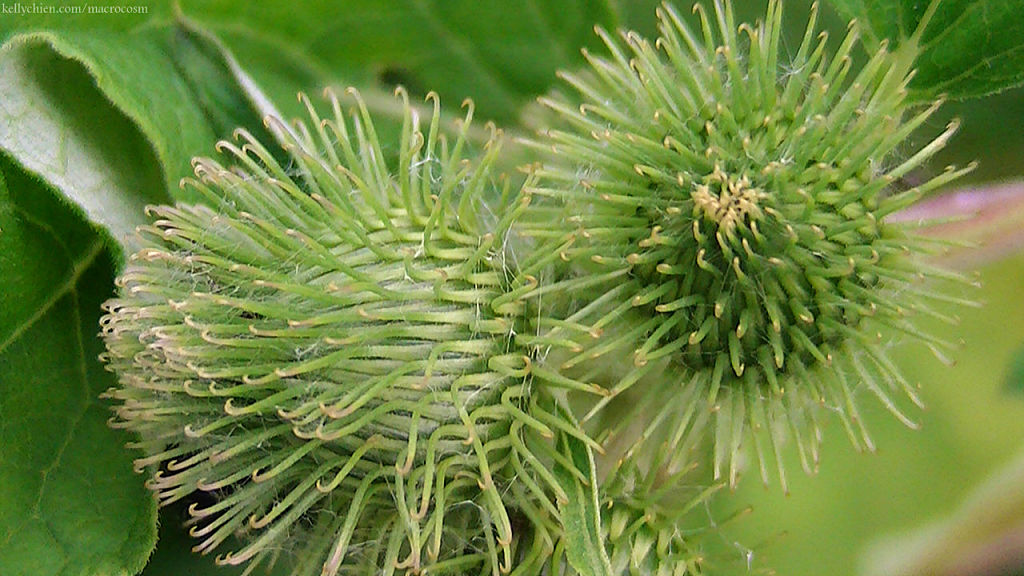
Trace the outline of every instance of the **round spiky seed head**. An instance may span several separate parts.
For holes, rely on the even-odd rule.
[[[519,535],[511,526],[522,518],[508,494],[532,497],[529,492],[506,490],[511,477],[536,460],[521,442],[523,426],[545,429],[543,413],[527,418],[524,413],[531,381],[529,357],[512,340],[523,307],[517,295],[536,284],[509,271],[501,247],[505,233],[526,204],[504,205],[491,220],[482,216],[481,200],[512,194],[491,168],[501,143],[493,132],[476,159],[468,153],[472,104],[453,142],[443,135],[437,98],[425,132],[403,93],[404,121],[400,143],[382,146],[364,102],[355,93],[350,116],[333,92],[328,92],[334,117],[322,120],[305,99],[312,121],[291,126],[268,119],[284,147],[276,155],[241,129],[235,135],[242,143],[221,142],[218,148],[233,158],[229,167],[205,158],[194,161],[196,177],[183,183],[207,199],[208,205],[151,207],[153,223],[138,229],[142,248],[130,258],[102,322],[108,368],[118,374],[120,386],[109,393],[118,403],[114,424],[137,432],[143,455],[136,464],[153,472],[149,484],[164,505],[204,491],[215,498],[190,506],[197,551],[208,552],[240,534],[244,546],[218,557],[219,563],[258,565],[285,550],[296,552],[294,574],[378,573],[381,567],[441,573],[506,571],[516,559]]]
[[[670,5],[659,9],[660,37],[653,43],[631,32],[616,40],[601,30],[609,56],[586,55],[590,68],[564,77],[575,94],[542,99],[564,120],[564,127],[544,132],[532,144],[547,157],[533,194],[548,200],[535,203],[533,222],[559,216],[577,225],[568,241],[537,225],[523,225],[541,244],[561,242],[572,265],[558,281],[564,286],[603,277],[589,295],[568,287],[577,303],[567,318],[594,331],[619,324],[610,337],[579,341],[584,350],[564,363],[566,369],[631,354],[634,366],[614,384],[617,394],[638,381],[658,383],[644,390],[645,420],[660,425],[666,441],[679,442],[688,434],[664,431],[667,421],[677,428],[713,428],[716,476],[727,473],[735,483],[740,446],[749,430],[766,429],[776,454],[783,437],[794,434],[807,468],[813,468],[818,434],[813,405],[836,407],[855,444],[871,446],[851,398],[853,387],[867,387],[902,420],[909,422],[890,397],[892,390],[915,394],[884,355],[875,333],[880,325],[923,338],[905,317],[912,312],[931,313],[925,301],[938,296],[917,285],[920,277],[943,276],[915,260],[920,243],[905,225],[885,218],[963,173],[952,168],[905,191],[896,184],[940,149],[956,129],[955,123],[922,148],[907,152],[907,138],[935,112],[939,102],[918,109],[907,94],[918,37],[907,38],[895,52],[883,45],[857,73],[850,57],[859,37],[855,23],[831,59],[826,53],[826,35],[815,33],[814,14],[792,62],[780,61],[781,2],[772,0],[763,23],[736,25],[729,2],[715,1],[712,13],[695,4],[701,28],[695,33]],[[713,415],[693,414],[691,394],[678,391],[696,386]],[[766,452],[755,435],[754,446],[764,467]],[[553,337],[565,329],[552,321],[546,328]],[[672,382],[655,377],[666,366]]]

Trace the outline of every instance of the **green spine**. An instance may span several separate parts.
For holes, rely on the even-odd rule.
[[[540,181],[528,191],[538,198],[521,224],[521,233],[534,239],[540,251],[558,250],[566,263],[553,277],[549,291],[566,295],[560,315],[540,319],[540,332],[552,339],[572,336],[580,351],[560,358],[560,368],[583,380],[603,381],[613,393],[596,404],[584,420],[598,421],[600,412],[626,395],[634,419],[619,410],[595,427],[616,438],[627,458],[649,458],[668,443],[679,456],[666,464],[673,470],[686,465],[690,446],[705,434],[714,437],[714,475],[737,482],[742,444],[752,443],[767,482],[766,462],[774,460],[785,485],[780,446],[794,436],[806,470],[814,469],[820,436],[817,407],[832,406],[857,446],[872,447],[853,398],[855,389],[865,387],[902,421],[912,424],[893,397],[904,395],[917,402],[915,391],[890,362],[875,332],[883,326],[943,347],[913,326],[910,314],[936,315],[928,303],[944,297],[919,280],[954,277],[921,261],[935,247],[913,234],[912,226],[887,217],[967,171],[951,168],[908,189],[898,187],[902,178],[932,157],[956,131],[956,123],[916,151],[907,152],[907,139],[940,105],[918,106],[907,97],[917,38],[908,39],[892,52],[883,45],[858,72],[852,70],[852,53],[859,40],[855,23],[830,58],[826,53],[826,34],[815,33],[815,11],[792,61],[780,59],[782,3],[772,0],[763,22],[736,25],[730,3],[716,1],[711,12],[695,4],[700,27],[695,32],[669,4],[659,8],[660,36],[653,42],[629,32],[616,39],[599,29],[609,52],[605,57],[585,53],[589,67],[563,76],[570,93],[541,99],[562,122],[530,142],[545,160],[534,172]],[[612,378],[602,377],[606,359],[631,366]],[[568,220],[576,229],[557,233],[542,225],[553,218]]]

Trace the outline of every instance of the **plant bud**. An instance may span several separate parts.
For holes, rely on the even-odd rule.
[[[207,553],[238,535],[244,545],[218,557],[221,564],[271,563],[283,549],[295,554],[293,574],[379,573],[381,569],[433,573],[498,572],[543,548],[521,544],[519,526],[530,521],[516,501],[548,497],[544,489],[510,489],[514,477],[545,465],[525,446],[524,436],[564,424],[537,405],[530,349],[513,338],[523,323],[523,297],[537,282],[515,271],[503,249],[510,226],[527,204],[503,202],[489,219],[483,200],[518,197],[492,167],[501,143],[495,130],[477,156],[470,153],[471,102],[453,143],[443,134],[437,98],[425,133],[403,93],[404,121],[399,143],[381,142],[363,100],[356,94],[350,116],[331,91],[332,118],[321,119],[307,100],[311,121],[288,126],[272,118],[267,122],[282,141],[284,152],[272,153],[243,130],[235,132],[241,143],[220,142],[218,148],[233,158],[227,167],[207,158],[194,161],[196,177],[183,183],[205,197],[207,205],[151,207],[152,223],[138,228],[142,248],[130,258],[102,322],[108,368],[118,374],[120,386],[108,392],[118,403],[113,424],[139,434],[137,468],[151,471],[149,485],[163,504],[190,498],[195,551]],[[195,501],[196,492],[213,496]]]
[[[785,485],[779,447],[787,436],[795,436],[806,469],[814,469],[819,439],[816,406],[838,414],[855,445],[872,447],[853,399],[855,389],[867,389],[901,420],[913,425],[893,398],[902,394],[917,402],[916,393],[887,358],[878,328],[912,335],[931,346],[944,346],[909,322],[912,314],[943,317],[932,306],[947,299],[920,281],[954,276],[922,263],[920,256],[935,248],[913,234],[912,225],[886,218],[968,170],[951,169],[904,190],[900,180],[935,154],[956,131],[956,122],[920,149],[909,149],[907,139],[940,105],[916,106],[907,93],[918,37],[907,38],[894,52],[884,46],[857,72],[851,62],[859,31],[854,23],[832,57],[826,55],[826,35],[815,33],[815,12],[791,61],[780,46],[781,2],[770,1],[764,22],[736,25],[730,3],[715,1],[712,14],[695,4],[701,27],[695,32],[669,4],[659,8],[660,36],[654,43],[630,32],[617,39],[598,29],[609,55],[585,54],[590,67],[564,77],[573,94],[542,99],[562,120],[563,126],[541,133],[532,145],[546,157],[532,194],[540,197],[521,228],[541,246],[563,244],[568,264],[555,281],[574,303],[560,320],[540,327],[551,338],[574,332],[605,332],[600,339],[577,338],[581,350],[561,365],[591,374],[608,370],[600,359],[628,368],[611,381],[612,395],[597,403],[587,420],[638,381],[643,389],[629,400],[632,417],[614,418],[612,435],[637,427],[636,442],[648,442],[651,452],[685,444],[704,430],[713,431],[715,476],[737,480],[742,444],[751,439],[766,481],[765,461],[774,457]],[[553,239],[541,222],[556,216],[574,224],[575,231]],[[573,287],[589,278],[586,293]]]

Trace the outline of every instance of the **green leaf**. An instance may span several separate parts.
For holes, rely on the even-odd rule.
[[[119,240],[127,238],[140,218],[144,205],[167,199],[162,175],[148,144],[129,121],[120,114],[116,114],[96,90],[92,79],[81,65],[60,56],[38,37],[22,37],[0,51],[0,147],[28,170],[44,175],[48,183],[82,208],[91,220],[104,226]]]
[[[865,22],[869,40],[875,45],[884,38],[898,43],[912,37],[923,20],[926,25],[920,36],[920,54],[915,63],[918,71],[910,86],[920,98],[932,99],[943,93],[955,99],[984,96],[1024,83],[1024,20],[1021,16],[1021,2],[1016,0],[831,0],[832,4],[847,17]],[[934,14],[927,18],[929,8],[934,8]]]
[[[555,84],[555,70],[575,68],[581,61],[579,48],[598,45],[591,28],[596,24],[615,29],[619,20],[609,0],[533,0],[525,2],[494,0],[357,0],[341,3],[323,0],[304,3],[301,10],[287,2],[244,5],[225,0],[186,0],[181,3],[183,11],[215,32],[230,47],[242,65],[263,85],[276,85],[265,72],[283,62],[298,63],[305,75],[317,75],[324,83],[340,81],[365,88],[401,84],[420,96],[435,89],[450,106],[472,97],[483,117],[506,123],[516,120],[522,105]]]
[[[604,547],[598,492],[598,481],[593,454],[590,447],[579,439],[563,434],[560,438],[560,450],[566,458],[588,482],[582,482],[577,474],[560,464],[555,467],[555,476],[568,497],[568,501],[558,504],[565,534],[566,556],[569,563],[581,576],[612,576],[610,560]]]
[[[53,192],[12,165],[5,157],[0,160],[0,290],[0,434],[0,572],[5,576],[128,575],[142,569],[155,541],[156,502],[132,469],[131,456],[123,447],[130,437],[107,426],[109,407],[98,396],[114,382],[112,376],[103,370],[97,358],[103,347],[96,337],[101,303],[110,295],[115,261],[102,236],[85,223],[80,212],[58,201]]]
[[[84,210],[90,219],[108,228],[119,243],[130,239],[130,232],[142,219],[142,206],[151,203],[167,203],[172,198],[194,202],[179,190],[178,181],[192,173],[190,162],[194,155],[213,155],[216,139],[229,137],[233,129],[242,125],[263,141],[271,139],[261,121],[267,109],[257,105],[239,83],[220,49],[196,31],[176,23],[143,28],[137,31],[100,36],[74,30],[34,32],[13,37],[3,47],[0,60],[0,147],[31,172],[37,173]]]
[[[36,0],[30,3],[6,4],[7,11],[0,20],[0,44],[14,34],[44,30],[72,30],[87,31],[98,36],[118,32],[127,31],[158,19],[165,19],[170,16],[174,0],[148,0],[144,3],[134,0],[107,0],[101,4],[93,4],[83,3],[70,4],[65,0]],[[124,13],[115,14],[110,12],[122,6],[126,8]]]

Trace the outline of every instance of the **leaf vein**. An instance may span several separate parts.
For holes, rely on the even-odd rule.
[[[99,256],[105,247],[102,240],[97,239],[88,247],[83,257],[72,264],[71,271],[67,279],[57,287],[54,291],[32,315],[16,326],[9,336],[0,343],[0,353],[2,353],[49,312],[63,297],[73,292],[78,281],[85,272]]]
[[[927,42],[923,44],[921,48],[923,52],[929,49],[934,45],[942,42],[945,37],[954,31],[960,28],[962,22],[974,13],[973,12],[980,7],[980,4],[972,4],[962,11],[950,24],[946,26],[944,30]]]

